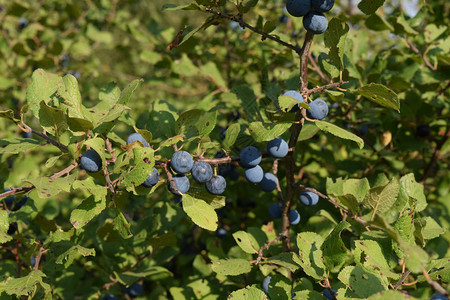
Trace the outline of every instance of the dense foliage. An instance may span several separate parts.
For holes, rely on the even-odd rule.
[[[450,4],[443,0],[419,1],[412,14],[406,14],[416,1],[363,1],[298,0],[286,1],[228,0],[162,1],[37,1],[0,0],[0,181],[4,191],[0,195],[0,298],[65,299],[321,299],[428,299],[437,293],[448,296],[450,273],[449,231],[450,211],[449,135],[450,39],[448,35]]]

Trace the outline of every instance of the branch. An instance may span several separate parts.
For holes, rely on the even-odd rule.
[[[45,134],[37,131],[31,128],[26,124],[22,121],[22,126],[19,125],[19,126],[23,131],[27,132],[31,132],[36,135],[44,139],[49,143],[57,147],[66,152],[68,151],[68,147],[56,141],[49,137]]]
[[[407,44],[412,51],[421,56],[425,64],[430,70],[435,71],[437,70],[437,66],[435,66],[431,65],[431,64],[426,57],[426,52],[422,53],[418,50],[416,46],[408,39],[410,38],[406,38]]]
[[[341,81],[334,83],[332,83],[322,86],[311,89],[310,88],[307,92],[308,97],[311,94],[318,93],[324,90],[329,89],[340,87],[342,85],[348,83],[348,81],[345,81],[341,80]]]
[[[337,208],[339,208],[342,212],[363,225],[366,226],[370,225],[368,222],[355,215],[354,215],[341,205],[337,203],[337,200],[332,199],[326,195],[320,192],[313,188],[308,187],[299,183],[294,183],[293,186],[295,188],[299,188],[306,191],[310,191],[316,194],[325,199],[331,203]]]
[[[255,264],[259,264],[261,261],[263,257],[263,251],[268,249],[271,246],[278,242],[285,237],[283,233],[281,233],[272,241],[271,242],[267,241],[267,243],[259,249],[258,254],[258,256],[255,262]]]
[[[423,275],[424,275],[428,283],[437,291],[448,298],[449,294],[440,284],[435,281],[432,280],[429,276],[428,272],[424,269],[423,271]]]
[[[16,195],[20,194],[25,193],[35,188],[33,185],[17,188],[11,187],[9,191],[4,193],[0,194],[0,199],[12,195]],[[49,177],[51,179],[55,179],[69,173],[69,172],[75,168],[78,164],[79,163],[75,162],[70,165],[64,169],[56,173]]]
[[[266,33],[254,27],[243,21],[242,15],[228,15],[218,11],[208,8],[206,8],[206,12],[212,13],[213,14],[221,18],[223,18],[231,20],[239,23],[241,27],[250,29],[251,30],[256,33],[260,34],[263,38],[264,39],[269,39],[274,41],[300,54],[302,49],[296,46],[286,42],[282,40],[275,36]]]
[[[326,82],[330,82],[330,79],[324,74],[323,73],[318,66],[316,62],[313,58],[310,52],[308,55],[308,58],[312,65],[314,69],[322,79],[322,80]]]
[[[286,237],[283,241],[283,251],[290,251],[290,245],[289,228],[290,224],[289,219],[289,214],[291,203],[295,190],[291,183],[295,182],[295,170],[294,151],[288,153],[285,159],[286,176],[287,182],[286,191],[282,208],[282,228],[281,233]],[[308,54],[313,40],[314,34],[307,32],[301,52],[300,59],[300,68],[301,72],[300,85],[300,90],[302,93],[307,90],[307,68]],[[295,120],[290,129],[289,149],[295,150],[299,135],[303,127],[304,119],[306,114],[305,109],[302,109],[296,113]]]
[[[450,128],[448,128],[445,134],[442,139],[438,142],[434,151],[432,158],[429,163],[426,167],[424,173],[424,174],[420,183],[424,184],[426,180],[431,174],[431,172],[437,160],[440,155],[440,151],[442,147],[450,136]]]
[[[393,286],[393,290],[397,290],[400,286],[404,284],[405,279],[409,276],[411,272],[409,271],[405,271],[407,272],[404,272],[402,276],[398,282]]]

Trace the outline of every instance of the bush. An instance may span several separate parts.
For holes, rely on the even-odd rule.
[[[89,5],[74,1],[44,1],[39,4],[28,1],[3,1],[1,6],[0,89],[0,179],[4,192],[0,194],[0,298],[63,299],[120,299],[133,296],[139,299],[265,299],[320,299],[324,296],[333,299],[428,299],[437,293],[447,297],[449,274],[449,137],[448,28],[449,10],[446,1],[421,1],[413,16],[407,15],[414,4],[361,0],[356,7],[338,1],[326,14],[327,26],[318,31],[304,29],[301,21],[284,11],[285,1],[189,1],[176,5],[161,1],[91,1]],[[273,155],[265,145],[276,138],[287,141],[287,155]],[[195,180],[194,161],[212,167],[209,181]],[[245,180],[246,169],[258,166],[264,171],[263,179]],[[333,1],[314,1],[304,18],[317,12],[319,4],[332,5]],[[312,99],[323,99],[327,107],[326,119],[321,117],[326,107],[317,110]],[[302,204],[300,195],[311,195],[312,206]],[[131,131],[140,142],[127,141]],[[94,163],[86,167],[83,157]]]

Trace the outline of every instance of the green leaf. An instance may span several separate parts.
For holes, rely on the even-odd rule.
[[[240,127],[239,123],[234,123],[227,128],[225,138],[223,142],[223,147],[225,150],[229,150],[233,147],[240,132]]]
[[[63,110],[54,108],[49,106],[43,101],[40,104],[39,114],[40,124],[45,130],[58,137],[68,128],[68,123],[67,125],[65,114]]]
[[[295,98],[290,96],[280,95],[278,98],[278,103],[279,107],[282,111],[289,112],[292,108],[296,106],[300,106],[306,109],[310,109],[310,108],[308,104],[304,102],[300,102]]]
[[[320,129],[316,126],[314,124],[306,123],[303,127],[300,133],[298,141],[302,141],[311,139]]]
[[[383,213],[388,211],[396,201],[398,196],[400,187],[398,180],[394,177],[388,184],[384,186],[380,186],[372,188],[366,196],[363,203],[365,207],[373,209],[372,219],[373,221],[374,215],[378,212]]]
[[[51,244],[50,249],[51,247],[51,253],[54,257],[56,264],[62,264],[66,267],[70,266],[76,258],[80,255],[85,256],[83,257],[90,256],[95,256],[96,253],[94,248],[86,248],[71,241],[58,241],[60,242],[55,242]]]
[[[73,131],[76,132],[85,132],[94,128],[94,126],[92,122],[86,119],[80,118],[73,118],[66,116],[67,118],[66,120],[69,128]]]
[[[135,79],[130,83],[123,89],[117,102],[117,104],[127,105],[133,93],[137,88],[143,81],[143,79]]]
[[[10,109],[7,110],[4,110],[0,111],[0,118],[5,118],[17,123],[18,122],[21,120],[15,118],[14,115],[14,111]]]
[[[343,65],[343,58],[345,46],[345,41],[347,34],[349,30],[349,26],[341,21],[341,20],[337,18],[333,18],[329,23],[327,29],[324,34],[324,39],[325,45],[329,50],[328,55],[331,59],[334,65],[339,67],[337,68],[342,71]]]
[[[247,115],[248,118],[250,122],[254,121],[260,117],[261,117],[260,114],[257,101],[256,100],[256,96],[253,91],[252,87],[249,85],[237,85],[239,86],[234,86],[231,90],[232,93],[236,94],[237,98],[242,101],[241,102],[242,107]]]
[[[374,13],[379,8],[384,4],[385,0],[362,0],[358,5],[358,7],[364,14],[369,15]]]
[[[270,280],[268,287],[268,294],[270,298],[271,299],[288,300],[292,298],[291,295],[291,281],[286,278],[285,276],[278,274],[272,274]]]
[[[114,224],[113,228],[119,233],[122,238],[127,239],[133,236],[130,229],[130,225],[123,214],[118,208],[114,211],[116,212],[116,216],[114,219]]]
[[[351,140],[357,143],[361,150],[364,146],[364,142],[360,137],[335,125],[324,121],[316,120],[314,122],[317,127],[321,130],[332,134],[340,138],[344,139]]]
[[[324,239],[319,235],[313,232],[302,232],[297,235],[297,246],[299,250],[298,256],[294,255],[294,261],[299,264],[307,275],[312,277],[317,280],[322,280],[326,273],[326,268],[323,262],[323,254],[321,249]]]
[[[268,33],[269,33],[276,29],[276,25],[271,21],[269,20],[265,22],[263,28],[263,32]]]
[[[390,89],[383,85],[374,83],[370,83],[369,85],[365,85],[354,91],[355,94],[359,94],[372,101],[384,107],[394,109],[400,112],[400,101],[396,93]]]
[[[192,3],[185,5],[169,4],[165,4],[162,6],[162,10],[200,10],[200,7],[197,5],[193,3]]]
[[[105,196],[98,201],[98,202],[94,200],[97,197],[91,196],[84,200],[77,208],[73,210],[70,216],[70,221],[73,226],[77,229],[84,227],[89,222],[96,216],[100,214],[104,210],[106,206],[106,193]],[[104,192],[107,190],[103,188]]]
[[[57,195],[61,192],[70,192],[72,184],[79,175],[75,173],[65,177],[61,177],[53,179],[46,177],[42,177],[34,179],[27,179],[26,181],[33,185],[36,189],[39,198],[44,199],[52,197]]]
[[[425,246],[425,240],[428,240],[433,239],[437,237],[446,232],[446,230],[439,225],[432,217],[426,216],[428,217],[424,217],[416,219],[414,221],[415,226],[416,230],[416,235],[422,243],[422,246]]]
[[[5,210],[0,210],[0,244],[2,244],[12,240],[12,236],[8,235],[7,232],[10,226],[8,212]]]
[[[182,201],[183,209],[193,222],[200,227],[214,232],[217,228],[218,217],[214,209],[208,204],[204,201],[193,197],[185,193],[182,197]]]
[[[263,264],[271,264],[283,267],[291,271],[292,272],[294,272],[299,269],[299,265],[292,256],[296,254],[294,253],[280,253],[280,254],[270,257],[260,263]]]
[[[119,280],[118,281],[126,286],[128,286],[139,280],[155,274],[167,274],[171,276],[173,276],[173,275],[170,271],[163,267],[159,266],[141,266],[136,269],[137,270],[122,272],[123,273],[114,272],[115,277]]]
[[[67,106],[69,112],[69,116],[84,119],[82,104],[81,95],[78,87],[78,83],[75,77],[70,74],[68,74],[62,78],[63,84],[58,86],[58,93],[63,100],[61,104],[63,106]]]
[[[356,264],[362,264],[366,269],[373,270],[378,270],[383,276],[391,278],[395,280],[400,279],[401,275],[393,272],[390,269],[387,258],[386,258],[382,248],[376,241],[370,240],[355,240],[355,248],[353,252],[355,259]]]
[[[348,266],[341,270],[338,276],[339,280],[346,285],[348,289],[352,291],[356,296],[362,298],[366,298],[378,292],[388,290],[388,282],[384,279],[375,271],[371,271],[361,266]]]
[[[84,144],[86,147],[90,147],[98,153],[102,160],[102,166],[106,166],[105,147],[105,142],[102,138],[98,137],[97,138],[93,138],[88,140],[84,142]]]
[[[440,25],[438,28],[436,24],[428,24],[425,28],[424,32],[425,38],[425,40],[427,44],[430,43],[436,39],[440,36],[447,31],[448,27],[443,25]]]
[[[340,73],[339,68],[340,70],[340,63],[336,65],[332,59],[325,53],[320,53],[319,57],[318,58],[318,63],[320,67],[321,70],[325,72],[328,76],[332,78],[336,78],[338,77]]]
[[[274,138],[278,137],[288,130],[291,127],[292,123],[288,122],[281,122],[274,125],[265,124],[261,122],[251,122],[249,128],[249,130],[253,138],[256,142],[260,142],[273,140]]]
[[[403,176],[400,180],[400,188],[401,192],[408,196],[408,197],[414,201],[415,205],[415,212],[421,212],[426,208],[427,204],[426,198],[424,192],[424,186],[416,181],[413,172]]]
[[[138,186],[142,184],[152,172],[155,160],[154,159],[154,152],[152,148],[146,147],[137,147],[132,149],[133,151],[136,165],[131,169],[131,171],[125,174],[122,183],[126,186],[129,191],[133,190],[133,188]]]
[[[201,74],[207,78],[212,82],[219,88],[224,89],[222,90],[227,90],[227,85],[215,63],[214,63],[210,61],[204,65],[201,66],[199,70]]]
[[[240,289],[233,292],[228,296],[228,299],[245,300],[254,300],[259,299],[263,300],[268,298],[267,297],[265,293],[255,285],[251,285],[253,286],[248,286],[245,288]]]
[[[258,248],[258,243],[253,236],[244,231],[238,231],[234,233],[233,232],[233,237],[238,245],[244,252],[252,254],[257,253],[258,253],[259,247]]]
[[[38,141],[33,139],[17,138],[12,138],[10,139],[4,139],[0,140],[0,146],[2,147],[0,150],[0,154],[15,154],[28,151],[34,149],[39,146],[41,145]]]
[[[222,259],[212,263],[211,266],[212,270],[220,275],[234,275],[232,276],[248,273],[250,272],[252,268],[252,264],[248,261],[243,259]]]
[[[0,293],[5,292],[10,296],[14,295],[19,296],[28,296],[34,293],[38,284],[43,288],[45,293],[48,294],[52,291],[50,285],[44,282],[42,278],[46,277],[42,271],[36,270],[35,271],[31,271],[28,275],[20,278],[14,278],[10,277],[4,281],[0,282]]]
[[[412,299],[411,296],[405,293],[398,291],[388,290],[386,291],[382,291],[372,295],[371,296],[366,299],[368,300],[410,300]]]
[[[331,269],[335,267],[339,267],[343,263],[344,263],[347,256],[347,252],[348,250],[345,246],[340,236],[342,231],[350,226],[349,222],[342,221],[344,222],[339,223],[327,237],[323,243],[321,247],[324,257],[324,265]]]
[[[32,76],[31,81],[27,89],[27,103],[34,116],[39,119],[39,112],[41,105],[41,101],[44,101],[45,104],[52,102],[54,106],[58,107],[59,103],[57,95],[57,91],[59,86],[63,84],[62,78],[57,75],[49,73],[42,69],[38,69],[33,72]]]

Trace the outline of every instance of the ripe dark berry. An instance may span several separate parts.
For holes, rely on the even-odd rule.
[[[282,214],[282,204],[277,202],[278,203],[273,203],[269,208],[269,214],[274,218],[281,218]]]
[[[210,194],[219,195],[221,194],[225,191],[226,187],[226,182],[225,178],[219,175],[215,176],[213,176],[210,180],[206,182],[206,188]]]
[[[279,137],[276,138],[268,142],[267,146],[267,150],[268,154],[275,158],[281,158],[285,157],[288,153],[289,149],[287,142],[283,139]]]
[[[304,16],[310,11],[311,7],[311,0],[287,0],[286,3],[286,8],[289,14],[290,14],[295,17],[299,17]]]
[[[86,152],[85,152],[81,158],[80,167],[90,173],[95,173],[101,170],[102,166],[102,160],[98,153],[95,150],[91,149]]]
[[[131,286],[126,289],[127,294],[133,297],[136,297],[142,294],[143,290],[143,286],[141,284],[137,283],[133,283]]]
[[[315,205],[318,203],[319,197],[316,193],[309,191],[304,191],[299,195],[299,199],[302,204],[306,206],[310,206]]]
[[[159,174],[158,170],[154,167],[153,168],[152,173],[148,175],[147,179],[146,179],[142,185],[143,186],[148,188],[152,187],[158,183],[159,178]]]
[[[263,169],[258,165],[252,168],[249,168],[244,171],[245,178],[251,183],[259,183],[263,179],[264,173]]]
[[[293,209],[291,209],[289,213],[289,217],[290,225],[297,225],[300,221],[300,215],[297,210]]]
[[[127,145],[128,145],[136,141],[140,141],[143,145],[145,147],[149,147],[149,145],[148,143],[140,133],[132,133],[127,139]]]
[[[203,161],[198,161],[193,164],[193,166],[191,172],[193,179],[200,183],[204,183],[211,179],[213,175],[213,171],[210,164],[207,163]]]
[[[172,168],[176,173],[183,174],[188,173],[192,168],[194,163],[192,157],[188,152],[184,151],[178,151],[173,154],[170,164]]]
[[[320,99],[316,99],[310,103],[309,104],[311,110],[308,110],[307,113],[310,118],[315,119],[321,120],[327,116],[328,114],[328,106],[326,102],[324,100]]]
[[[316,11],[324,13],[325,12],[329,11],[334,5],[335,0],[312,0],[311,2],[312,6]]]
[[[184,175],[182,174],[178,174],[172,177],[175,186],[177,190],[174,189],[170,180],[168,180],[168,187],[169,191],[176,195],[180,195],[185,193],[189,191],[190,185],[189,179]]]
[[[416,135],[420,137],[427,137],[430,133],[431,130],[430,129],[429,125],[425,124],[420,124],[422,125],[417,126],[416,131]]]
[[[244,148],[240,153],[240,161],[241,165],[245,168],[249,168],[254,167],[260,163],[262,158],[261,152],[255,147],[251,146]]]
[[[325,17],[323,13],[315,11],[310,11],[303,19],[303,25],[306,30],[315,34],[319,34],[324,33],[327,29],[328,25],[328,21],[326,17]]]
[[[278,179],[277,178],[274,174],[270,173],[265,173],[263,178],[261,182],[258,185],[258,187],[262,190],[266,192],[270,192],[276,189],[278,183]]]

